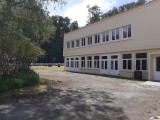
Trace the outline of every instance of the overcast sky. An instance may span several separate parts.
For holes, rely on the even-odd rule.
[[[111,9],[111,8],[120,6],[124,4],[132,2],[136,2],[138,0],[67,0],[67,4],[61,8],[52,4],[49,5],[48,9],[50,13],[50,15],[59,15],[64,17],[68,17],[73,20],[71,21],[75,21],[77,20],[80,27],[81,25],[81,27],[86,25],[87,18],[88,14],[87,7],[89,4],[92,8],[92,6],[97,5],[100,7],[102,12],[104,13]],[[54,9],[55,8],[57,9]]]

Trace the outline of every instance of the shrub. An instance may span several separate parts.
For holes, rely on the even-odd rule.
[[[31,70],[22,70],[18,72],[10,78],[6,79],[7,80],[0,79],[0,92],[3,92],[12,90],[24,87],[31,86],[35,85],[39,83],[39,75],[33,71]]]

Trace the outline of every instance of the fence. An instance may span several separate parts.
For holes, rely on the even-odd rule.
[[[64,63],[31,63],[31,66],[56,66],[61,65],[59,66],[64,66]]]

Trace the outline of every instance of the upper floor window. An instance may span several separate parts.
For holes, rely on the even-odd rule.
[[[103,42],[105,42],[109,41],[109,33],[108,32],[104,32],[103,35]]]
[[[79,47],[80,43],[79,40],[76,40],[76,47]]]
[[[131,36],[131,25],[130,25],[123,27],[123,38],[130,38]]]
[[[112,30],[112,40],[118,40],[119,38],[119,28]]]
[[[92,36],[89,36],[88,39],[88,45],[91,45],[92,43]]]
[[[81,46],[85,46],[85,38],[82,38],[81,41]]]
[[[123,57],[123,69],[126,70],[131,70],[132,68],[132,55],[130,54],[123,54],[122,59]]]
[[[74,48],[74,41],[71,41],[71,47]]]
[[[147,53],[137,53],[136,56],[136,70],[147,70]]]
[[[100,43],[100,36],[101,35],[97,34],[95,36],[95,44]]]
[[[70,48],[70,42],[67,42],[67,48]]]

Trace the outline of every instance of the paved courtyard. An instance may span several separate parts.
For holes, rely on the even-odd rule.
[[[44,71],[37,71],[41,77],[49,79],[42,87],[43,89],[39,91],[35,91],[24,94],[18,94],[16,93],[9,97],[4,99],[0,99],[0,120],[149,120],[152,118],[156,118],[156,116],[160,116],[160,86],[150,85],[143,82],[123,79],[110,78],[101,76],[82,74],[66,72],[58,72],[48,71],[42,70]]]

